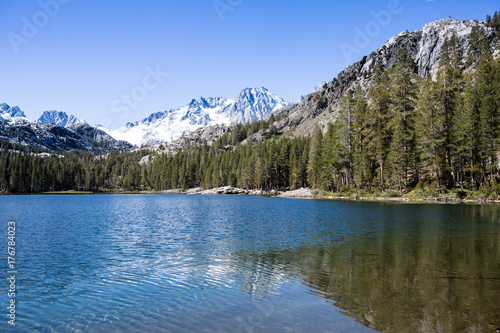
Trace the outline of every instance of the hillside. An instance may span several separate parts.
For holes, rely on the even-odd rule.
[[[436,79],[444,41],[455,33],[459,40],[460,53],[465,54],[468,46],[469,37],[473,27],[481,27],[485,29],[486,33],[485,39],[490,42],[495,58],[500,56],[499,43],[495,29],[487,26],[487,21],[463,20],[457,20],[450,18],[429,23],[425,25],[422,30],[403,32],[393,37],[378,49],[354,64],[347,67],[336,76],[332,81],[327,83],[322,90],[308,94],[305,98],[290,115],[287,119],[282,120],[274,125],[278,130],[292,136],[311,135],[315,125],[319,125],[325,132],[327,123],[335,121],[341,97],[345,95],[348,90],[352,90],[359,85],[365,96],[371,87],[377,65],[381,65],[384,70],[394,67],[397,62],[396,56],[399,50],[405,50],[407,54],[415,63],[414,72],[422,78],[432,77]],[[460,71],[467,72],[474,66],[463,59],[460,65]]]

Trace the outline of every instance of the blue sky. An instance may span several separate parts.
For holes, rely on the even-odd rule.
[[[0,0],[2,19],[0,23],[0,74],[0,102],[19,106],[33,121],[45,110],[58,110],[73,114],[93,124],[102,123],[112,129],[143,118],[154,112],[181,107],[193,98],[215,96],[234,98],[245,87],[265,87],[288,101],[297,101],[300,96],[311,92],[318,82],[332,80],[341,69],[374,50],[400,31],[421,29],[425,23],[448,17],[481,20],[500,8],[499,0],[417,0],[361,1],[207,0],[152,1],[54,0],[30,1]],[[369,35],[360,39],[358,31],[368,31]]]

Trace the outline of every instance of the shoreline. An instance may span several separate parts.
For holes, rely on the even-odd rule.
[[[340,196],[314,195],[312,190],[305,188],[282,192],[276,191],[274,190],[267,192],[259,190],[245,190],[229,186],[223,187],[209,189],[195,188],[184,190],[178,189],[161,191],[160,194],[173,194],[196,195],[250,195],[285,198],[305,199],[328,200],[359,201],[389,202],[416,203],[450,203],[454,204],[465,203],[477,203],[481,204],[486,203],[500,203],[500,200],[476,199],[463,199],[451,197],[436,197],[418,198],[396,197],[382,197],[372,196],[368,197],[353,195],[355,196]]]
[[[193,188],[185,190],[179,189],[173,189],[161,191],[114,191],[101,192],[79,191],[59,191],[36,193],[0,193],[0,196],[17,195],[121,195],[139,194],[146,195],[169,194],[194,195],[247,195],[273,197],[295,199],[336,200],[343,201],[362,201],[385,202],[416,203],[439,203],[458,204],[463,203],[467,204],[474,203],[478,204],[493,203],[500,203],[500,200],[478,199],[463,199],[452,197],[437,197],[415,198],[399,197],[359,196],[355,195],[349,196],[314,195],[312,190],[305,188],[281,192],[276,190],[267,191],[259,190],[246,190],[230,186],[226,186],[211,189]]]

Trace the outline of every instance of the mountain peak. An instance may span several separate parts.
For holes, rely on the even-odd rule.
[[[232,123],[240,123],[253,122],[262,119],[272,112],[288,104],[285,100],[269,92],[267,88],[262,87],[258,88],[246,88],[240,93],[233,107],[229,111]]]
[[[449,17],[451,18],[446,18],[438,20],[428,23],[424,25],[423,30],[424,32],[429,29],[432,28],[444,28],[448,26],[467,26],[472,27],[479,24],[479,22],[475,20],[460,20],[456,19]]]
[[[227,125],[239,123],[251,122],[262,119],[278,108],[288,104],[281,98],[271,93],[264,87],[258,88],[247,88],[241,91],[235,100],[219,97],[201,97],[197,99],[193,99],[185,106],[175,110],[156,113],[142,120],[108,132],[117,139],[127,141],[137,145],[169,142],[178,139],[184,133],[188,134],[202,127],[212,125]]]
[[[11,117],[26,117],[23,111],[17,106],[11,107],[7,104],[5,103],[1,103],[0,106],[0,115],[5,115]]]
[[[264,94],[264,95],[268,94],[272,95],[267,88],[263,87],[255,87],[253,88],[246,88],[241,91],[239,95],[240,96],[249,95],[253,95]]]
[[[62,127],[65,127],[76,124],[85,124],[86,122],[72,115],[68,115],[67,113],[61,111],[51,110],[49,111],[44,111],[43,113],[36,122],[38,123],[58,125]]]

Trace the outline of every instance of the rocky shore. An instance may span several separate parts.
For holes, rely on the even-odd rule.
[[[229,186],[228,186],[209,189],[195,188],[185,190],[177,189],[161,191],[162,194],[175,194],[198,195],[244,195],[267,196],[272,196],[284,198],[316,199],[341,200],[381,201],[404,202],[419,202],[442,203],[500,203],[500,200],[491,200],[481,199],[479,200],[463,199],[452,197],[440,197],[418,198],[396,197],[365,197],[353,195],[354,196],[332,196],[314,195],[312,191],[308,188],[302,188],[294,190],[281,192],[277,191],[247,190]]]
[[[226,187],[212,188],[213,189],[193,188],[184,191],[180,189],[166,190],[161,192],[164,194],[176,194],[199,195],[245,195],[268,196],[275,196],[289,198],[312,198],[313,196],[311,190],[306,188],[302,188],[297,190],[281,192],[274,190],[269,191],[255,190],[247,190],[234,187],[230,186],[224,186]]]
[[[290,198],[313,198],[313,196],[312,191],[308,188],[300,188],[300,189],[289,191],[283,192],[279,194],[279,197]]]

